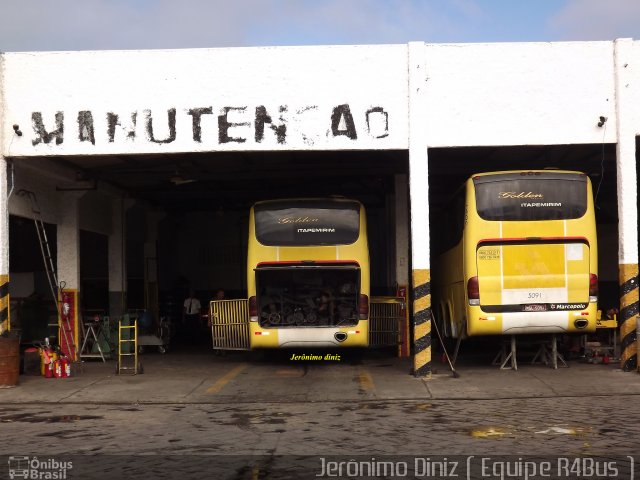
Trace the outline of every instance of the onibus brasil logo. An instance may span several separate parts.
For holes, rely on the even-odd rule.
[[[56,480],[63,480],[67,479],[67,471],[73,468],[72,461],[61,461],[50,458],[41,460],[36,457],[22,456],[8,456],[9,479]]]

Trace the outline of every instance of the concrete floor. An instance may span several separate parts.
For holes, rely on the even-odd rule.
[[[394,358],[391,352],[378,351],[362,352],[336,351],[328,355],[339,355],[340,359],[308,361],[292,359],[310,352],[287,351],[278,353],[246,352],[230,352],[225,356],[217,356],[207,347],[181,349],[163,355],[151,352],[139,356],[144,370],[143,375],[115,375],[116,362],[85,361],[71,378],[55,379],[21,375],[18,388],[0,389],[0,403],[200,403],[303,402],[364,400],[477,399],[640,395],[640,375],[634,372],[621,372],[618,364],[596,365],[574,361],[566,368],[553,369],[543,364],[532,365],[523,359],[519,359],[518,370],[500,370],[484,358],[462,358],[457,368],[460,378],[453,378],[447,364],[434,360],[431,380],[411,376],[411,358]],[[324,357],[328,352],[314,352]]]
[[[0,429],[4,454],[75,461],[68,478],[179,478],[296,478],[322,475],[322,459],[370,461],[373,457],[425,467],[425,458],[465,462],[472,456],[509,456],[504,458],[603,458],[616,463],[619,475],[608,472],[607,478],[631,478],[632,460],[640,449],[640,426],[636,420],[640,398],[640,374],[620,371],[617,365],[594,365],[571,361],[570,367],[556,370],[520,361],[518,371],[504,370],[479,361],[460,363],[460,378],[453,378],[445,364],[433,363],[438,372],[428,380],[410,377],[410,359],[398,359],[381,352],[341,353],[341,360],[303,361],[290,359],[294,352],[264,358],[260,354],[236,352],[220,358],[207,349],[190,352],[150,353],[142,356],[145,374],[134,376],[114,375],[115,362],[87,362],[77,375],[67,380],[22,376],[18,387],[0,390]]]

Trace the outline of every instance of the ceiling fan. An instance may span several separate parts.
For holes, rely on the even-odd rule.
[[[180,185],[196,182],[197,181],[196,179],[184,174],[180,173],[178,169],[177,168],[175,172],[169,179],[170,182],[177,186]]]

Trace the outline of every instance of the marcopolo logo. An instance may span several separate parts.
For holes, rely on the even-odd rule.
[[[72,461],[60,461],[52,458],[42,459],[38,459],[38,457],[20,456],[10,456],[8,459],[9,479],[56,480],[63,480],[67,479],[67,471],[73,468]]]

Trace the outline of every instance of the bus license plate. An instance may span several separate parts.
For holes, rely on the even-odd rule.
[[[547,309],[545,305],[541,304],[531,304],[529,305],[524,305],[523,311],[528,312],[537,312],[546,311]]]

